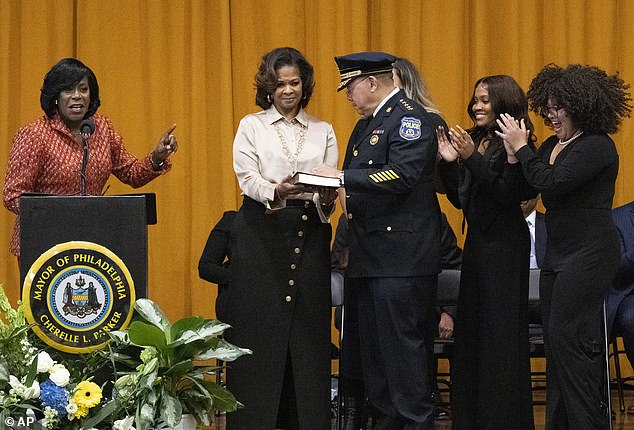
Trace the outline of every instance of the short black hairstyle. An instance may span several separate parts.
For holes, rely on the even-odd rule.
[[[263,109],[268,109],[272,104],[272,98],[269,102],[269,96],[273,94],[277,86],[277,71],[284,66],[293,66],[297,67],[302,83],[302,97],[300,103],[301,107],[305,108],[308,104],[311,98],[315,83],[314,80],[314,68],[299,51],[293,48],[287,47],[274,49],[263,56],[258,71],[255,76],[256,96],[256,104]]]
[[[61,91],[71,89],[81,81],[85,77],[87,78],[90,91],[90,101],[85,119],[95,114],[100,105],[99,89],[96,77],[91,69],[78,60],[73,58],[64,58],[54,65],[45,76],[40,96],[40,103],[43,110],[48,117],[53,117],[57,111],[56,102]]]
[[[585,132],[608,134],[615,133],[624,117],[629,117],[632,108],[631,101],[631,94],[627,91],[629,87],[617,74],[609,75],[604,71],[594,66],[584,66],[577,64],[572,64],[564,68],[551,63],[545,66],[532,81],[527,94],[529,99],[530,109],[545,118],[545,124],[550,125],[547,115],[547,107],[550,100],[558,106],[562,107],[570,117],[574,126]]]

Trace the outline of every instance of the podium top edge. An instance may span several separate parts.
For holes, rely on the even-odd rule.
[[[82,199],[109,198],[155,198],[155,193],[146,193],[128,194],[106,195],[100,196],[88,195],[84,196],[76,195],[62,195],[56,194],[34,193],[22,193],[20,198],[40,198],[63,199],[74,199],[78,198]]]

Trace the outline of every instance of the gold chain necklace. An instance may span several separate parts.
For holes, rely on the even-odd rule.
[[[305,143],[306,127],[302,124],[298,122],[300,126],[299,136],[296,148],[295,153],[291,153],[288,148],[288,145],[280,129],[279,122],[284,120],[281,120],[274,123],[274,127],[280,141],[282,145],[282,150],[284,154],[287,158],[293,169],[293,175],[297,170],[297,164],[299,155],[302,151]]]

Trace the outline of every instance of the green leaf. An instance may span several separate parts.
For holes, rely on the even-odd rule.
[[[223,339],[220,339],[217,345],[212,347],[196,356],[195,359],[203,361],[214,358],[223,360],[224,361],[233,361],[242,356],[252,354],[251,350],[245,348],[241,348],[231,344]]]
[[[215,320],[208,320],[197,327],[193,327],[187,330],[182,331],[176,336],[172,336],[173,342],[167,346],[173,347],[193,342],[194,341],[208,341],[212,338],[217,337],[222,335],[226,329],[231,328],[228,324]],[[172,330],[172,334],[174,334],[174,330]]]
[[[134,307],[139,315],[148,322],[154,325],[166,333],[169,333],[171,325],[169,321],[157,304],[150,300],[145,298],[141,298],[136,301]]]
[[[202,381],[202,383],[213,398],[213,409],[215,410],[227,412],[232,412],[243,406],[240,402],[238,402],[232,393],[222,386],[210,381]]]
[[[165,350],[167,342],[164,332],[155,326],[139,321],[134,321],[128,328],[128,334],[131,342],[138,346],[152,346],[160,350]]]
[[[146,403],[141,406],[139,413],[137,415],[136,422],[138,426],[137,429],[150,429],[154,423],[155,407],[152,405]]]
[[[193,330],[195,331],[201,327],[205,323],[204,319],[198,316],[189,317],[183,318],[175,322],[170,329],[171,333],[171,339],[176,339],[184,332],[189,330]]]
[[[176,364],[170,368],[165,372],[165,376],[169,377],[177,381],[185,375],[190,373],[194,366],[191,360],[185,360]]]
[[[107,332],[108,336],[114,341],[121,344],[128,345],[130,342],[128,334],[126,331],[110,331],[112,332]]]
[[[93,416],[87,419],[82,422],[82,427],[86,429],[94,428],[95,426],[115,412],[119,406],[115,400],[112,400],[104,405],[99,407],[97,413]]]
[[[0,356],[0,382],[5,382],[9,381],[10,372],[9,370],[9,366],[7,361],[4,357]]]
[[[39,357],[35,356],[28,368],[28,371],[27,376],[25,382],[26,387],[30,387],[33,383],[37,376],[37,366],[38,358]]]
[[[155,420],[158,397],[156,391],[149,391],[145,397],[145,399],[140,402],[137,410],[135,422],[137,425],[137,430],[142,429],[148,429],[153,428],[154,422]]]
[[[11,332],[10,337],[15,338],[24,334],[30,330],[32,326],[27,324],[23,325],[16,328]]]
[[[158,364],[158,358],[155,357],[143,366],[143,371],[139,380],[139,387],[145,388],[152,389],[155,381],[158,376],[159,367]]]
[[[162,421],[169,427],[174,427],[180,422],[182,414],[182,406],[179,400],[173,396],[164,388],[162,392],[161,399],[161,411],[160,416]]]

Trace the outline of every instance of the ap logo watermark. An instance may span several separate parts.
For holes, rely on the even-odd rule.
[[[15,416],[6,416],[4,419],[4,424],[6,429],[21,430],[45,430],[41,423],[39,423],[33,415],[17,415]]]

